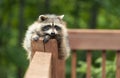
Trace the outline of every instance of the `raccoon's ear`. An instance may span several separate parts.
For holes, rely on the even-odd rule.
[[[48,17],[44,15],[40,15],[38,19],[40,21],[45,21]]]
[[[60,15],[59,17],[58,15],[58,18],[63,19],[64,15]]]

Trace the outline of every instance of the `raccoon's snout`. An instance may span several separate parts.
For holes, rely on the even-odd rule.
[[[51,36],[55,36],[55,32],[51,32]]]

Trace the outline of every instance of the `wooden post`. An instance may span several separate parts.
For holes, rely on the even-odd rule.
[[[57,41],[54,39],[48,40],[50,41],[45,44],[43,43],[43,39],[41,38],[37,41],[33,41],[32,44],[32,56],[33,58],[30,64],[30,67],[29,68],[31,72],[33,71],[30,69],[32,69],[36,68],[34,71],[37,73],[41,73],[42,72],[37,72],[37,71],[46,69],[44,65],[45,64],[40,65],[40,68],[38,64],[41,64],[40,61],[38,63],[37,60],[41,60],[42,63],[42,60],[41,59],[45,57],[41,55],[40,56],[39,58],[36,58],[36,52],[40,52],[53,54],[52,55],[50,65],[51,63],[50,67],[51,66],[50,70],[51,68],[50,72],[51,70],[50,75],[50,77],[46,76],[49,78],[65,78],[65,60],[62,60],[58,59],[58,48]],[[30,75],[29,73],[30,76],[26,75],[28,76],[24,78],[33,78],[32,75],[33,76],[32,72]],[[32,63],[37,63],[37,64],[39,68],[37,70],[36,66],[34,65],[37,65]],[[35,78],[44,78],[40,76],[42,75],[39,75],[36,77]],[[51,58],[45,58],[49,60]]]

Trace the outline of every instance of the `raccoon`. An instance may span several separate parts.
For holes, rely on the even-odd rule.
[[[53,15],[40,15],[37,21],[36,21],[31,25],[29,27],[27,31],[24,39],[23,44],[24,49],[28,52],[28,59],[32,59],[32,51],[31,42],[32,40],[36,41],[41,37],[43,37],[43,42],[46,43],[52,38],[56,39],[58,43],[58,56],[60,59],[64,59],[68,58],[70,53],[70,49],[68,39],[68,35],[67,31],[66,24],[62,19],[63,19],[64,15],[55,15],[51,14]]]

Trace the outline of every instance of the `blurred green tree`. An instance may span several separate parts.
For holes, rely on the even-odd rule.
[[[67,22],[68,29],[69,28],[79,28],[84,29],[82,28],[89,29],[87,28],[96,29],[119,29],[120,27],[120,17],[119,19],[120,13],[120,9],[119,11],[120,5],[119,6],[120,0],[74,0],[0,0],[0,78],[23,78],[25,72],[28,65],[28,61],[26,58],[27,56],[25,51],[23,50],[22,45],[22,41],[24,37],[25,31],[26,31],[28,26],[33,23],[37,19],[40,14],[55,14],[59,15],[60,14],[64,14],[65,16],[64,20]],[[67,62],[67,78],[70,78],[70,58]],[[99,59],[99,55],[95,53],[94,56],[97,56],[94,58],[94,62],[93,67],[95,66],[99,68],[99,66],[96,66],[96,59],[95,61],[96,58]],[[107,54],[113,59],[109,59],[111,60],[106,62],[111,63],[115,57],[114,54],[110,53],[111,54]],[[81,63],[78,62],[78,66],[81,64],[81,68],[82,70],[82,67],[84,72],[84,63],[85,62]],[[85,57],[79,57],[81,58],[77,60],[79,61],[83,61],[85,60]],[[77,55],[85,56],[85,54],[84,52]],[[84,74],[83,75],[82,73],[78,75],[84,78]],[[111,71],[112,67],[111,69],[107,69]],[[97,72],[97,68],[95,69]],[[78,69],[80,68],[79,66]]]

